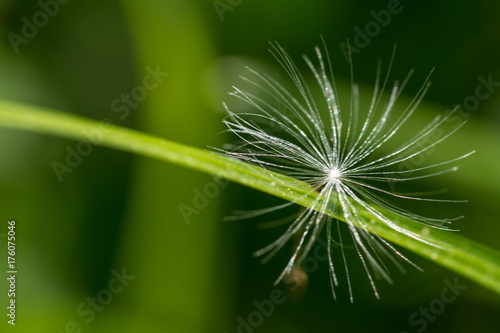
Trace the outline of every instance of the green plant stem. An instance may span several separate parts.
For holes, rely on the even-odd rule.
[[[117,149],[173,163],[230,180],[299,204],[308,207],[317,195],[306,183],[272,172],[214,153],[191,147],[139,132],[110,124],[37,107],[0,100],[0,127],[36,132],[61,137],[89,141],[88,136],[92,137],[95,144]],[[381,222],[375,220],[371,226],[371,232],[391,242],[399,245],[464,276],[500,294],[500,253],[494,250],[452,232],[430,228],[413,221],[404,219],[379,209],[399,227],[412,232],[425,241],[413,238],[406,233],[398,232]],[[332,208],[328,214],[342,221],[342,216],[335,216]],[[360,208],[361,214],[371,216]]]

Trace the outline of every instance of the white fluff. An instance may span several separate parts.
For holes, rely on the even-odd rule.
[[[378,67],[371,104],[364,120],[360,121],[358,86],[354,85],[351,74],[351,99],[347,111],[341,108],[328,54],[326,54],[326,64],[320,49],[316,47],[317,66],[305,55],[304,59],[314,76],[323,98],[315,100],[311,89],[286,51],[278,43],[272,43],[271,51],[295,85],[296,91],[290,91],[270,76],[248,69],[255,79],[242,78],[261,89],[263,97],[256,96],[235,87],[232,95],[246,102],[255,109],[254,113],[232,113],[225,104],[228,116],[224,121],[230,131],[238,136],[242,141],[234,150],[224,152],[230,156],[290,176],[310,184],[319,193],[318,198],[293,221],[282,236],[255,254],[271,257],[293,237],[297,239],[292,256],[276,283],[280,281],[295,267],[299,267],[322,232],[326,230],[333,297],[338,280],[332,257],[332,239],[336,233],[344,261],[350,297],[352,302],[352,292],[339,222],[324,213],[328,205],[334,205],[336,211],[345,221],[376,297],[379,297],[374,281],[374,275],[391,282],[388,271],[382,260],[382,256],[389,257],[400,268],[393,254],[409,262],[405,257],[386,241],[370,231],[370,221],[377,220],[398,231],[425,242],[421,236],[401,228],[394,224],[381,212],[379,207],[398,215],[432,227],[445,229],[452,219],[436,219],[424,217],[406,211],[388,202],[383,196],[426,201],[447,201],[395,193],[389,188],[391,183],[415,180],[457,170],[456,166],[447,166],[473,153],[469,153],[448,161],[401,171],[394,166],[423,154],[446,139],[463,125],[465,121],[446,132],[441,129],[454,112],[439,116],[390,153],[382,154],[381,148],[407,124],[429,87],[428,77],[403,114],[393,115],[393,108],[410,77],[411,72],[401,84],[395,81],[389,98],[382,98],[388,79],[390,67],[384,81],[380,83],[380,63]],[[274,132],[261,126],[266,123],[279,130]],[[358,214],[361,207],[370,216]]]

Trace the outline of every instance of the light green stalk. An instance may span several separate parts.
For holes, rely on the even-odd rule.
[[[311,190],[310,186],[303,182],[278,174],[220,155],[114,125],[105,125],[100,122],[36,107],[4,101],[0,101],[0,127],[23,130],[79,140],[87,140],[84,134],[90,132],[103,139],[97,144],[170,162],[227,179],[302,205],[306,207],[310,206],[318,193]],[[371,232],[391,242],[399,245],[464,276],[500,294],[500,253],[494,250],[453,232],[434,229],[423,226],[419,223],[396,216],[377,207],[395,224],[403,229],[413,232],[426,242],[411,237],[407,234],[398,232],[379,221],[373,221]],[[335,216],[331,209],[328,214],[342,221],[343,216]],[[371,216],[360,207],[361,214]],[[440,244],[438,247],[430,244]]]

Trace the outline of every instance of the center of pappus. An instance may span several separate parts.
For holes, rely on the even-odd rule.
[[[332,168],[328,176],[329,180],[333,181],[334,182],[338,181],[338,180],[341,176],[341,172],[337,167],[333,167],[335,168]]]

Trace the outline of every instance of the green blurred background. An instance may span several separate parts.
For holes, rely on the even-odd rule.
[[[448,280],[453,282],[457,275],[404,250],[405,254],[425,270],[424,274],[408,266],[407,275],[392,269],[395,285],[379,282],[381,300],[375,299],[354,253],[349,253],[355,302],[350,305],[344,280],[339,289],[339,299],[333,302],[325,263],[309,276],[309,290],[301,301],[274,305],[273,313],[257,314],[257,304],[268,304],[271,293],[283,288],[271,286],[283,267],[289,254],[286,249],[265,266],[250,254],[275,239],[282,229],[259,230],[260,219],[224,222],[223,218],[240,209],[257,209],[282,202],[273,197],[176,166],[96,146],[60,182],[53,169],[53,161],[64,162],[69,149],[77,149],[77,142],[9,130],[0,130],[1,252],[6,253],[7,220],[17,221],[18,309],[15,329],[6,324],[7,283],[1,279],[2,328],[26,332],[316,332],[497,332],[500,320],[500,296],[459,276],[457,282],[468,287],[454,301],[439,309],[439,300]],[[403,78],[412,67],[416,72],[405,93],[414,95],[431,69],[435,67],[424,110],[417,117],[446,110],[474,95],[481,76],[500,83],[500,4],[492,1],[367,1],[161,0],[131,1],[54,1],[0,0],[0,97],[40,105],[144,131],[199,148],[218,147],[235,139],[224,132],[222,100],[231,101],[227,93],[248,64],[279,78],[284,76],[267,50],[269,41],[278,40],[305,70],[300,54],[312,54],[322,34],[328,46],[339,82],[349,77],[349,68],[340,46],[348,37],[359,48],[359,35],[381,10],[397,8],[388,21],[353,56],[356,82],[369,87],[373,84],[377,59],[389,62],[395,42],[398,48],[393,66],[394,77]],[[463,235],[498,249],[500,184],[500,93],[494,89],[470,114],[470,121],[460,133],[446,142],[444,151],[429,157],[428,163],[475,149],[478,153],[467,161],[460,172],[420,184],[419,190],[448,187],[450,197],[470,199],[465,205],[436,205],[423,214],[442,217],[466,214],[455,226]],[[144,78],[155,68],[167,74],[155,89],[128,105],[121,99],[142,87]],[[115,275],[125,271],[130,279],[119,292],[109,292]],[[432,306],[439,314],[424,320],[420,309]],[[295,208],[272,218],[287,217],[299,209]],[[87,301],[97,297],[98,302],[93,311]],[[39,22],[34,31],[26,27],[27,22]],[[181,207],[191,207],[187,219]],[[1,267],[6,267],[6,256],[1,255]]]

